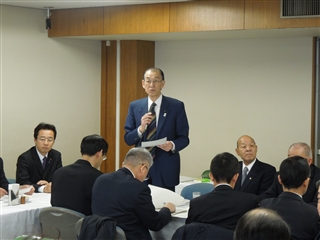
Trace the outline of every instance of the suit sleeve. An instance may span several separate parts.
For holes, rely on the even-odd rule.
[[[187,224],[198,221],[198,218],[196,214],[197,211],[196,210],[197,208],[194,203],[194,200],[191,200],[190,202],[190,206],[188,211],[188,215],[185,223]]]
[[[4,170],[3,161],[0,157],[0,187],[6,190],[7,192],[8,190],[8,181],[5,175]]]
[[[160,230],[167,224],[172,220],[171,214],[169,209],[165,207],[163,208],[158,212],[155,210],[150,193],[151,193],[150,189],[146,186],[142,191],[140,194],[135,210],[142,225],[149,229],[153,231],[158,231]]]
[[[176,138],[174,139],[167,139],[174,142],[175,146],[175,151],[180,151],[189,145],[189,126],[187,116],[185,110],[184,104],[182,101],[181,104],[179,108],[176,120]]]
[[[33,185],[33,183],[31,181],[29,173],[28,160],[22,155],[21,154],[18,158],[17,162],[16,175],[16,182],[20,184],[20,185],[24,185],[28,184],[29,185]]]
[[[268,190],[258,196],[259,202],[264,199],[269,198],[274,198],[278,196],[281,192],[278,191],[278,184],[279,186],[278,178],[278,174],[275,174],[273,180],[272,184]]]
[[[130,104],[127,117],[126,119],[125,128],[125,134],[124,139],[127,145],[131,146],[133,145],[137,145],[141,139],[138,135],[137,129],[140,125],[140,123],[137,123],[135,119],[135,116],[132,104]]]
[[[270,166],[265,172],[261,182],[258,194],[259,195],[263,193],[269,189],[272,185],[274,180],[274,176],[276,172],[275,168],[272,166]]]

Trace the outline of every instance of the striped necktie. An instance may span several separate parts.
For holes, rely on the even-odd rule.
[[[150,107],[149,111],[152,115],[152,119],[149,125],[148,126],[147,131],[147,135],[146,140],[149,141],[155,140],[156,134],[156,114],[154,109],[156,105],[157,104],[153,102],[151,106]],[[149,147],[147,148],[153,157],[155,157],[155,147]]]
[[[243,170],[241,181],[241,185],[242,185],[244,181],[248,174],[248,169],[246,166]]]

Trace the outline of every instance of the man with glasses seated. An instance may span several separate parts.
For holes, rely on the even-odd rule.
[[[34,139],[35,145],[25,152],[21,154],[18,158],[17,162],[16,175],[16,182],[22,185],[33,185],[36,192],[42,192],[51,193],[51,183],[53,174],[58,168],[62,167],[61,153],[59,151],[52,149],[54,143],[56,138],[57,132],[55,126],[51,124],[45,123],[39,123],[34,130]]]
[[[153,163],[152,155],[144,148],[131,148],[128,152],[123,163],[122,168],[115,172],[103,174],[97,178],[94,184],[92,192],[92,213],[99,216],[112,218],[116,221],[118,226],[124,230],[127,239],[152,239],[149,230],[155,231],[159,231],[168,223],[172,220],[171,213],[175,211],[175,205],[167,202],[157,213],[152,201],[151,192],[150,188],[143,182],[147,176],[149,170]]]
[[[152,155],[154,164],[150,171],[150,177],[147,183],[157,186],[165,188],[175,192],[175,186],[179,184],[180,166],[180,156],[179,152],[189,145],[189,127],[184,105],[184,103],[176,99],[164,96],[161,92],[165,85],[165,79],[163,71],[158,68],[150,68],[145,71],[142,81],[142,87],[148,95],[148,97],[137,100],[130,103],[125,125],[125,134],[124,138],[127,145],[131,146],[134,145],[137,147],[141,146],[141,142],[151,141],[160,139],[167,138],[166,142],[148,149]]]
[[[62,207],[74,210],[75,211],[83,213],[85,215],[92,215],[91,208],[92,188],[95,181],[102,173],[98,169],[103,161],[107,158],[106,156],[108,148],[108,143],[99,135],[95,134],[84,137],[81,142],[80,149],[82,157],[74,163],[56,170],[53,175],[52,182],[51,205],[57,207]]]

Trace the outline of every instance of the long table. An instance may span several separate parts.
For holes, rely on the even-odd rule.
[[[15,239],[18,236],[22,235],[41,236],[41,232],[39,220],[39,214],[42,208],[51,206],[50,201],[51,194],[43,193],[35,193],[29,198],[25,204],[16,205],[12,206],[8,206],[8,196],[1,197],[0,206],[0,239],[3,240]]]
[[[12,206],[8,206],[7,196],[3,197],[0,201],[0,240],[10,240],[14,239],[18,236],[25,235],[37,236],[41,236],[41,229],[39,220],[39,216],[41,209],[47,207],[51,206],[50,201],[51,194],[43,193],[34,193],[30,198],[25,204],[16,205]],[[161,230],[157,232],[150,231],[153,239],[160,240],[170,240],[176,229],[183,225],[187,216],[187,211],[190,205],[186,204],[183,206],[178,206],[177,209],[184,211],[180,213],[173,214],[173,220],[168,224]]]

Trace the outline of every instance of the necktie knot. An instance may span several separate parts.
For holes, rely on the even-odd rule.
[[[155,114],[155,109],[154,111],[156,104],[154,101],[150,107],[149,111],[151,114]]]

